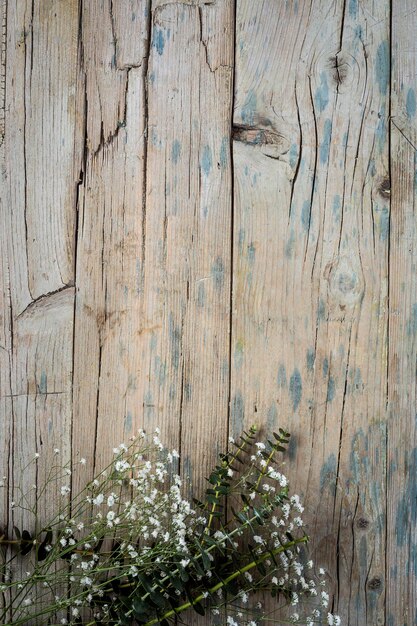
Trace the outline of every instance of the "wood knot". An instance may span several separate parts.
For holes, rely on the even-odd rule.
[[[333,303],[342,307],[344,306],[353,305],[361,299],[364,289],[362,276],[360,268],[353,268],[351,260],[347,257],[340,257],[335,263],[331,263],[326,269],[327,276],[329,283],[330,291],[333,297]]]
[[[347,57],[343,52],[340,52],[335,55],[329,58],[329,68],[331,76],[333,81],[337,86],[341,85],[346,82],[349,74],[350,68]]]
[[[364,530],[368,528],[369,526],[369,521],[366,519],[362,517],[361,517],[357,520],[356,525],[358,529]]]
[[[280,157],[288,152],[290,148],[290,142],[286,137],[274,130],[258,127],[235,125],[232,129],[232,140],[260,148],[265,155],[271,158],[280,159]]]
[[[390,197],[391,187],[391,183],[389,178],[385,176],[380,182],[378,186],[378,191],[380,195],[384,198],[388,198]]]
[[[373,590],[377,590],[381,589],[382,585],[382,580],[380,577],[376,576],[369,580],[367,585],[368,589]]]

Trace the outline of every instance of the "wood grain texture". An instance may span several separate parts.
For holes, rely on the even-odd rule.
[[[73,445],[74,457],[88,458],[90,472],[108,463],[114,446],[128,439],[139,426],[141,413],[139,392],[140,354],[137,345],[142,328],[141,311],[143,294],[142,279],[142,245],[145,144],[145,90],[144,81],[148,44],[148,3],[143,0],[129,3],[129,11],[113,10],[112,3],[97,0],[82,5],[79,101],[82,107],[84,131],[78,201],[75,325],[74,332],[74,398]]]
[[[408,626],[417,621],[416,450],[416,214],[417,79],[416,68],[417,12],[413,0],[255,0],[68,0],[0,1],[0,243],[2,252],[0,262],[0,473],[13,488],[21,465],[38,451],[42,459],[23,476],[26,488],[40,482],[57,446],[64,460],[88,458],[84,476],[74,475],[72,491],[108,460],[113,446],[128,439],[140,425],[150,430],[159,424],[163,439],[179,450],[186,492],[198,494],[218,452],[226,447],[228,436],[255,422],[266,431],[281,425],[294,433],[285,470],[306,502],[305,520],[314,539],[313,558],[328,568],[334,609],[348,626]],[[8,511],[13,493],[0,492],[1,527],[27,521]],[[57,492],[47,492],[44,517],[55,509]],[[198,617],[192,624],[211,623]]]
[[[390,284],[389,365],[388,393],[389,401],[389,417],[387,439],[388,450],[387,533],[387,626],[417,623],[417,491],[416,485],[417,457],[416,406],[417,312],[417,290],[416,279],[417,247],[416,196],[417,192],[416,165],[417,133],[416,110],[417,78],[416,46],[417,16],[415,2],[393,2],[392,16],[391,151],[392,155],[391,170]]]
[[[189,489],[191,481],[198,491],[219,449],[225,449],[227,429],[231,220],[231,184],[230,135],[232,92],[233,37],[233,2],[228,2],[198,6],[183,4],[169,4],[155,7],[152,16],[152,40],[148,73],[148,128],[145,249],[144,262],[144,331],[140,338],[141,356],[144,372],[141,381],[145,426],[161,425],[165,436],[181,451],[181,467]]]
[[[29,513],[18,509],[10,510],[11,502],[21,500],[17,486],[28,492],[27,503],[33,506],[37,492],[54,462],[54,448],[59,448],[62,462],[70,461],[72,390],[72,353],[74,281],[73,262],[73,238],[76,190],[72,167],[75,123],[75,101],[78,12],[78,3],[24,2],[2,4],[2,59],[1,98],[3,134],[1,149],[1,249],[2,253],[1,302],[1,439],[2,443],[1,470],[9,489],[1,491],[6,513],[0,521],[10,534],[14,523],[20,528],[33,528],[34,519]],[[60,498],[60,486],[53,482],[40,497],[38,509],[40,525],[55,515],[57,502]],[[40,455],[38,462],[29,464],[36,452]],[[20,571],[25,570],[24,562],[14,566]]]
[[[389,83],[389,3],[362,3],[306,2],[300,3],[250,2],[238,1],[236,44],[235,158],[235,207],[233,297],[232,431],[238,433],[243,425],[259,421],[270,429],[278,424],[294,433],[287,470],[307,504],[305,516],[314,539],[313,554],[333,575],[334,606],[346,624],[384,624],[385,528],[385,495],[388,257],[389,196],[387,192]]]

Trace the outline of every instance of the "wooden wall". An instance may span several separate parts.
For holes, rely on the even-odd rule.
[[[335,607],[346,626],[410,626],[417,623],[417,451],[416,418],[417,301],[416,147],[417,143],[417,5],[412,0],[118,0],[1,0],[0,157],[1,161],[0,368],[0,472],[12,486],[24,461],[40,452],[39,474],[24,472],[27,487],[41,478],[58,446],[64,459],[88,458],[87,476],[103,463],[113,446],[128,438],[139,427],[161,426],[163,438],[181,451],[181,470],[198,492],[217,453],[226,447],[227,437],[254,422],[269,429],[280,425],[294,433],[285,470],[306,503],[305,519],[314,538],[313,557],[328,568]],[[1,491],[1,525],[14,523],[6,491]],[[44,504],[46,517],[54,508],[53,488]]]

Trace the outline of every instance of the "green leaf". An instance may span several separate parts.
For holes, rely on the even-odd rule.
[[[33,540],[31,535],[28,530],[23,530],[22,533],[21,541],[20,550],[21,555],[23,556],[29,553],[34,546]]]
[[[46,550],[46,546],[51,544],[53,537],[53,533],[51,528],[47,528],[49,529],[46,529],[46,535],[43,541],[39,546],[37,552],[37,557],[38,561],[42,561],[46,559],[48,555],[48,551]]]
[[[15,526],[13,526],[13,529],[16,536],[18,540],[21,540],[21,534],[19,529]]]
[[[140,598],[133,598],[132,603],[132,608],[135,615],[135,616],[140,617],[139,618],[147,615],[148,613],[149,608],[147,604]]]
[[[200,615],[204,616],[205,614],[205,610],[203,606],[200,602],[196,602],[198,603],[193,604],[193,607],[196,612]]]

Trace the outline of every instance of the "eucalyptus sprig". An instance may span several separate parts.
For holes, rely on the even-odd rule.
[[[160,442],[158,430],[149,437],[142,431],[126,445],[115,447],[112,463],[71,499],[66,478],[70,469],[57,467],[51,479],[61,478],[62,503],[54,519],[39,530],[36,505],[31,510],[26,495],[22,493],[18,505],[33,513],[33,526],[29,529],[13,528],[13,537],[0,532],[1,559],[0,587],[4,600],[0,613],[0,622],[12,626],[27,624],[60,624],[169,626],[179,615],[184,625],[192,610],[202,615],[210,611],[215,622],[234,626],[254,626],[274,622],[340,624],[340,618],[328,612],[329,597],[321,569],[315,576],[312,560],[307,562],[301,549],[308,541],[301,516],[303,509],[299,496],[290,494],[287,478],[280,471],[282,455],[289,441],[289,434],[281,429],[265,441],[256,441],[256,428],[252,427],[235,441],[230,437],[229,447],[208,477],[205,495],[190,502],[181,494],[182,480],[175,472],[179,455],[175,450],[169,451]],[[272,612],[282,611],[278,622],[271,615],[271,607],[261,605],[259,593],[267,591],[274,599]],[[16,576],[14,565],[17,558],[26,559],[27,575],[22,579]],[[73,470],[82,471],[83,460]]]

